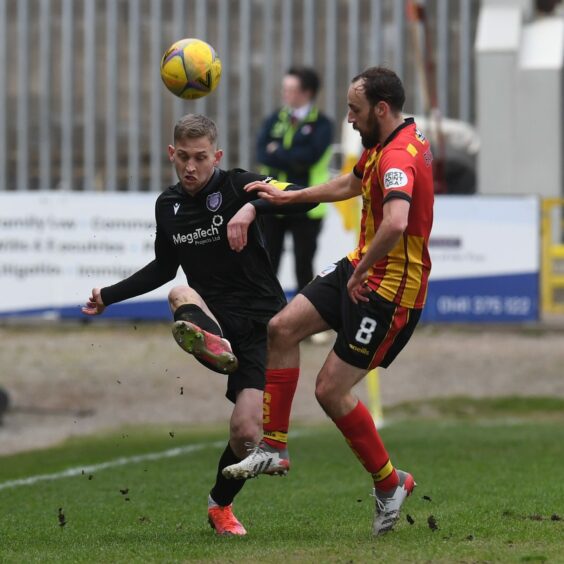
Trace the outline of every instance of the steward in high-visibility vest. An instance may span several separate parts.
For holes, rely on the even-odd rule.
[[[293,117],[290,108],[284,107],[269,117],[264,123],[259,134],[257,142],[257,157],[262,166],[261,173],[270,175],[278,180],[292,183],[303,186],[311,186],[325,182],[330,179],[329,165],[331,157],[331,145],[333,133],[333,123],[315,106],[310,106],[305,116],[301,119]],[[310,211],[309,217],[322,217],[324,212],[319,213],[319,209],[327,209],[320,205]],[[267,147],[273,142],[279,144],[275,151],[269,152]]]
[[[331,147],[334,127],[332,122],[313,102],[319,88],[319,79],[314,70],[306,68],[295,68],[288,71],[283,78],[283,92],[284,106],[272,114],[264,121],[257,138],[257,160],[261,166],[261,172],[277,179],[303,186],[310,186],[326,182],[330,177],[329,164],[331,157]],[[271,259],[276,270],[279,266],[286,230],[293,234],[297,285],[298,291],[313,278],[313,268],[312,263],[317,246],[317,238],[321,228],[322,219],[327,213],[327,204],[320,204],[305,214],[281,217],[269,216],[265,222],[265,232]]]

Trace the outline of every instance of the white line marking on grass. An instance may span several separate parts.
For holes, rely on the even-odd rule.
[[[93,465],[70,468],[60,472],[33,476],[26,478],[12,480],[0,483],[0,490],[8,489],[35,484],[42,481],[51,481],[69,477],[73,477],[84,474],[88,474],[111,468],[144,462],[176,457],[181,455],[195,452],[207,448],[215,448],[225,445],[225,441],[221,441],[183,446],[163,451],[125,457],[121,457],[113,460]],[[306,435],[311,431],[301,430],[297,430],[292,433],[292,437],[298,437]]]
[[[214,441],[216,442],[183,446],[163,451],[131,456],[127,457],[122,457],[102,463],[85,466],[70,468],[60,472],[33,476],[26,478],[12,480],[0,483],[0,490],[9,489],[24,486],[33,485],[42,481],[49,481],[72,477],[84,474],[89,474],[103,470],[147,461],[151,461],[176,457],[185,454],[192,453],[207,448],[212,448],[224,446],[226,441]]]

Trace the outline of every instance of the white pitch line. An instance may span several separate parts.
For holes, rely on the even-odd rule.
[[[163,451],[131,456],[127,457],[122,457],[102,463],[86,466],[70,468],[60,472],[49,474],[38,475],[25,478],[7,481],[0,484],[0,490],[9,489],[24,486],[33,485],[42,481],[49,481],[72,477],[84,474],[89,474],[111,468],[144,462],[176,457],[181,455],[195,452],[207,448],[221,447],[226,441],[215,441],[217,442],[183,446]]]

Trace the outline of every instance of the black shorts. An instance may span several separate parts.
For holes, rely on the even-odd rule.
[[[224,336],[231,344],[233,351],[239,362],[237,370],[228,376],[226,396],[230,401],[235,402],[238,390],[249,388],[264,390],[265,382],[267,338],[267,323],[241,316],[220,314],[215,312],[216,317],[220,323]]]
[[[410,339],[421,315],[421,310],[405,308],[383,298],[373,291],[368,294],[369,301],[354,304],[347,293],[347,283],[354,269],[349,260],[345,257],[325,270],[300,292],[311,302],[321,316],[338,334],[333,350],[341,360],[353,366],[370,370],[378,366],[388,367]]]

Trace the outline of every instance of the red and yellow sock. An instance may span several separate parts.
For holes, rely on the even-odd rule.
[[[377,430],[371,415],[363,403],[359,401],[356,407],[346,415],[334,421],[352,450],[368,472],[372,475],[375,487],[380,490],[389,490],[399,485],[399,479]]]
[[[290,415],[292,403],[299,377],[299,368],[285,368],[283,369],[267,369],[266,374],[266,383],[263,402],[263,416],[264,442],[274,448],[281,450],[287,447],[288,434]]]

